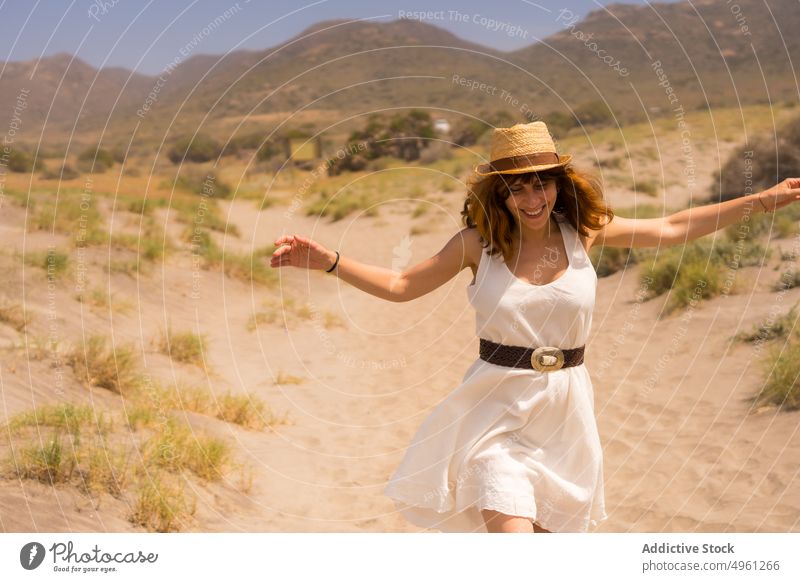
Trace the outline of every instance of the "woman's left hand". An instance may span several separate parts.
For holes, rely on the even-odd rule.
[[[768,189],[758,193],[759,199],[768,212],[774,212],[778,209],[782,208],[800,199],[800,178],[788,178]]]

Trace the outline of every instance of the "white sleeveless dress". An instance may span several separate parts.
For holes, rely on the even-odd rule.
[[[492,509],[505,514],[526,517],[552,532],[585,532],[605,519],[602,451],[594,414],[593,386],[585,364],[547,372],[495,365],[478,358],[465,373],[462,382],[422,422],[400,464],[383,490],[408,521],[418,526],[446,532],[487,532],[480,509]],[[555,346],[564,349],[585,345],[590,331],[597,284],[596,272],[573,226],[562,216],[555,213],[570,263],[567,271],[550,284],[534,285],[517,278],[506,266],[500,253],[492,257],[484,248],[473,284],[467,287],[468,298],[476,312],[476,335],[498,343],[528,347]]]

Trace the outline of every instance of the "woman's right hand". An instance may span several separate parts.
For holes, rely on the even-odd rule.
[[[333,265],[336,259],[336,253],[327,249],[312,239],[295,235],[286,235],[277,239],[274,244],[279,247],[273,253],[271,259],[271,267],[275,268],[286,266],[300,267],[312,270],[327,270]]]

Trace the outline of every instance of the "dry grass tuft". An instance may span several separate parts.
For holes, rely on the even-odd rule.
[[[134,355],[134,349],[129,345],[124,345],[113,348],[107,345],[106,339],[101,336],[91,336],[81,350],[78,346],[67,355],[66,360],[84,384],[91,387],[101,387],[123,395],[131,395],[142,385],[142,378],[139,372],[138,362]]]

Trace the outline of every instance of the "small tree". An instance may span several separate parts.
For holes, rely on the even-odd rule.
[[[715,172],[714,179],[709,192],[711,200],[726,200],[738,197],[749,192],[753,193],[769,187],[787,178],[800,175],[800,115],[778,129],[777,135],[756,137],[751,143],[742,144],[731,153],[720,170]]]
[[[176,164],[180,163],[184,160],[194,162],[205,162],[214,159],[219,156],[221,150],[219,143],[215,140],[202,134],[198,134],[193,137],[190,136],[181,138],[173,145],[168,154],[169,159]]]
[[[43,167],[41,161],[26,151],[16,148],[11,150],[8,157],[8,169],[13,172],[20,173],[31,173],[39,170]]]
[[[94,147],[89,147],[81,151],[78,156],[78,165],[81,170],[88,171],[92,170],[96,172],[101,173],[113,166],[115,162],[114,155],[108,150],[96,146]]]
[[[604,125],[613,122],[613,115],[604,101],[593,101],[584,104],[576,108],[575,113],[578,120],[581,125]]]

